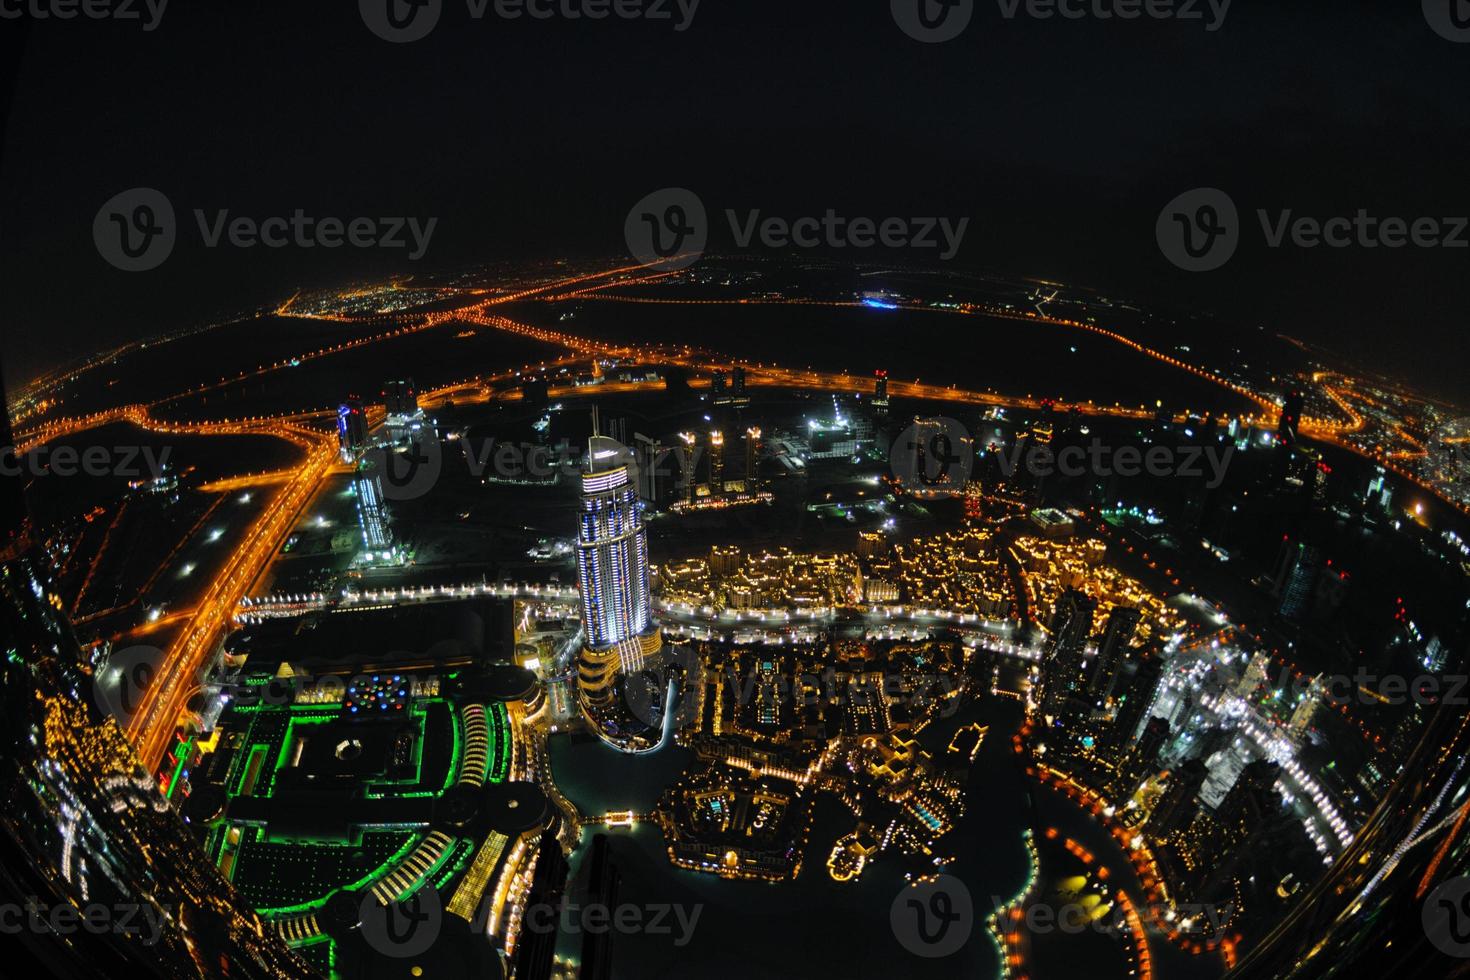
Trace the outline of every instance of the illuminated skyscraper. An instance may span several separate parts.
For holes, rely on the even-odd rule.
[[[1091,596],[1074,589],[1068,589],[1058,600],[1051,624],[1051,639],[1046,652],[1043,710],[1050,715],[1057,715],[1068,699],[1082,690],[1084,681],[1082,674],[1086,643],[1091,633],[1097,602]]]
[[[723,431],[715,430],[710,432],[709,438],[710,470],[710,491],[712,495],[719,495],[725,492],[725,441]]]
[[[1094,698],[1105,699],[1112,696],[1121,667],[1141,618],[1141,611],[1135,607],[1115,606],[1109,616],[1107,626],[1099,646],[1098,654],[1091,666],[1087,680],[1087,693]]]
[[[419,412],[418,392],[412,378],[390,381],[385,384],[384,394],[385,410],[391,416],[412,417]]]
[[[338,409],[338,426],[339,446],[342,460],[347,463],[353,463],[360,459],[367,449],[368,437],[367,418],[361,401],[355,398],[349,398]]]
[[[390,381],[385,384],[383,395],[386,416],[384,426],[389,439],[396,441],[404,438],[421,428],[424,414],[419,405],[417,389],[412,378]]]
[[[646,531],[643,526],[637,490],[630,477],[628,451],[614,439],[595,435],[589,440],[588,462],[582,476],[581,508],[577,541],[578,569],[586,644],[580,662],[580,689],[585,703],[604,707],[613,701],[613,684],[619,673],[636,672],[661,646],[660,634],[652,619]]]
[[[762,446],[762,430],[757,427],[752,427],[747,430],[745,438],[745,464],[744,468],[745,490],[750,493],[759,489],[759,457]]]

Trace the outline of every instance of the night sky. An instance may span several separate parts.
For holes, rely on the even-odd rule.
[[[1259,326],[1317,341],[1449,396],[1462,395],[1468,249],[1267,249],[1256,208],[1322,217],[1357,213],[1405,217],[1469,215],[1470,43],[1454,44],[1431,31],[1417,2],[1237,0],[1218,32],[1200,22],[1003,19],[996,0],[980,0],[967,33],[943,45],[918,44],[898,30],[886,0],[703,0],[685,32],[669,21],[472,20],[463,0],[448,0],[438,28],[426,40],[394,46],[370,34],[355,3],[333,0],[173,2],[152,33],[134,21],[0,22],[0,53],[14,82],[0,155],[0,343],[13,383],[88,351],[282,299],[296,288],[501,259],[624,255],[623,220],[634,201],[663,186],[694,188],[717,218],[711,248],[733,251],[723,209],[782,215],[939,215],[972,219],[955,267],[1055,279],[1148,303],[1217,314],[1246,331]],[[400,251],[204,248],[192,209],[250,215],[439,217],[429,254],[415,264]],[[1178,193],[1203,185],[1227,189],[1246,217],[1245,244],[1223,271],[1188,275],[1165,261],[1153,238],[1159,210]],[[170,260],[154,272],[127,274],[104,263],[92,243],[92,221],[103,201],[135,185],[161,189],[180,213],[180,241]]]

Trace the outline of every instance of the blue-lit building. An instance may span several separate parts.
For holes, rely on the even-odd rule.
[[[340,406],[338,412],[338,427],[339,447],[342,460],[347,463],[354,463],[362,457],[368,446],[368,432],[367,417],[361,400],[349,399]]]
[[[659,630],[653,622],[646,535],[642,520],[638,490],[629,470],[631,455],[617,440],[595,435],[589,442],[588,459],[583,471],[577,543],[578,572],[585,634],[584,652],[579,662],[579,688],[585,705],[602,708],[612,703],[617,675],[639,670],[661,647]]]

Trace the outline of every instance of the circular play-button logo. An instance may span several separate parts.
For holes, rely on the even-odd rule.
[[[974,0],[891,0],[892,17],[904,33],[915,40],[925,43],[943,43],[959,37],[969,26],[974,14]]]
[[[708,243],[709,225],[706,208],[696,193],[684,188],[667,188],[650,194],[641,200],[630,210],[625,223],[625,238],[631,254],[644,265],[664,271],[673,271],[689,267],[700,259]]]
[[[1156,224],[1156,236],[1161,251],[1171,263],[1188,272],[1205,272],[1219,269],[1233,257],[1241,239],[1241,227],[1236,206],[1228,194],[1216,188],[1198,188],[1177,196],[1161,211]]]
[[[95,245],[100,255],[112,266],[127,272],[140,272],[155,269],[169,257],[176,243],[177,227],[173,205],[163,193],[152,188],[138,187],[117,194],[102,206],[94,219],[93,232]]]
[[[423,39],[434,30],[442,15],[443,0],[359,0],[360,13],[365,24],[379,38],[392,43],[409,43]]]
[[[903,889],[893,901],[890,911],[890,921],[895,936],[903,947],[915,955],[927,958],[938,958],[951,955],[961,949],[970,937],[974,922],[973,902],[968,889],[963,882],[951,875],[940,875],[931,881],[922,881]]]
[[[365,893],[359,912],[362,934],[368,945],[384,956],[401,959],[420,956],[427,952],[439,938],[443,925],[443,905],[436,889],[430,884],[426,884],[408,898],[382,905],[371,892]]]

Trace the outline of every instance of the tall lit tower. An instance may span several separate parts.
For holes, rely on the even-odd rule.
[[[339,407],[337,425],[341,457],[344,463],[355,463],[366,452],[368,440],[367,418],[362,402],[356,398],[350,398]]]
[[[1051,625],[1051,639],[1046,652],[1043,710],[1048,714],[1056,715],[1069,698],[1084,689],[1083,669],[1086,644],[1091,634],[1097,604],[1095,598],[1075,589],[1068,589],[1058,598]]]
[[[1121,668],[1131,642],[1141,620],[1141,611],[1135,607],[1115,606],[1111,613],[1096,657],[1091,665],[1087,679],[1087,690],[1089,695],[1095,698],[1106,699],[1111,697]]]
[[[712,496],[719,496],[723,494],[725,487],[724,466],[725,444],[724,433],[718,429],[710,432],[709,440],[710,450],[710,491]]]
[[[579,689],[585,706],[606,707],[613,702],[613,685],[619,674],[637,671],[661,646],[661,635],[652,618],[646,532],[643,526],[637,489],[630,476],[628,451],[615,440],[595,434],[589,441],[587,464],[582,475],[582,490],[577,541],[578,569],[586,644],[579,662]]]

